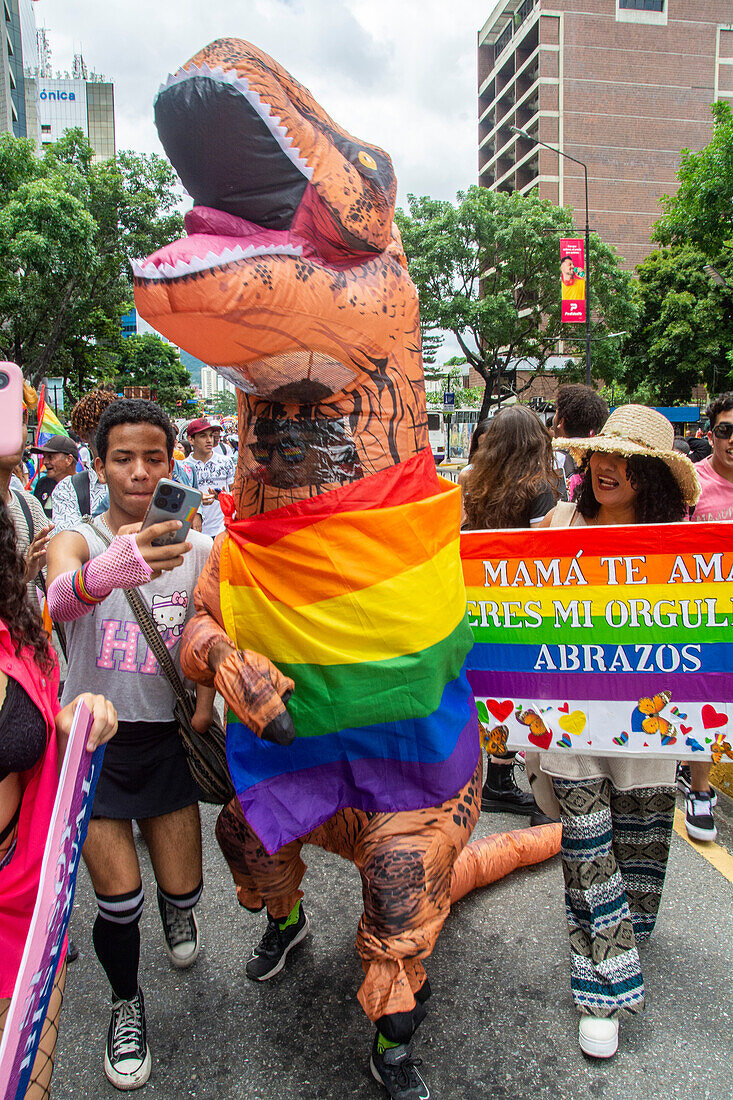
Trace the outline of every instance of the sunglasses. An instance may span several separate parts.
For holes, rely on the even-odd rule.
[[[716,425],[711,432],[717,438],[723,440],[729,440],[733,435],[733,423],[727,422]]]
[[[304,460],[306,453],[305,443],[295,439],[288,438],[275,442],[267,442],[255,441],[250,444],[250,451],[256,462],[267,465],[276,449],[283,461],[288,464],[297,464]]]

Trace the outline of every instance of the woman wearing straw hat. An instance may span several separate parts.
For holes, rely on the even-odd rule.
[[[675,803],[675,761],[572,755],[551,752],[526,758],[536,800],[548,814],[559,812],[563,825],[562,858],[571,946],[571,990],[580,1015],[579,1038],[581,1049],[593,1057],[607,1058],[617,1051],[620,1011],[640,1012],[644,1004],[644,987],[637,947],[649,937],[656,920],[667,863]],[[579,462],[582,479],[573,504],[559,503],[540,526],[651,524],[683,521],[701,493],[692,462],[673,448],[674,434],[671,424],[657,411],[634,404],[615,409],[597,437],[557,441]]]

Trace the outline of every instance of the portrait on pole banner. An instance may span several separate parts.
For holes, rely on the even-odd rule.
[[[584,243],[582,239],[569,239],[565,238],[560,241],[561,318],[561,322],[586,322],[586,279]]]

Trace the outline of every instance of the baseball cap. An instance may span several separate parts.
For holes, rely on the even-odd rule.
[[[205,418],[198,418],[189,423],[187,430],[187,435],[190,437],[203,431],[210,429],[213,425]]]
[[[51,453],[61,453],[71,455],[78,460],[78,448],[75,442],[71,438],[64,436],[51,436],[42,446],[28,448],[31,452],[40,454]]]

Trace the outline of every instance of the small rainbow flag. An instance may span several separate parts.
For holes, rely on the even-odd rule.
[[[36,446],[40,447],[53,436],[64,436],[68,437],[68,433],[59,420],[52,408],[47,405],[45,399],[45,386],[41,386],[39,393],[37,412],[37,423]]]
[[[460,491],[437,477],[432,456],[427,451],[402,464],[329,493],[251,519],[229,522],[220,560],[221,603],[225,627],[238,646],[262,652],[296,683],[288,708],[296,730],[296,742],[286,747],[260,740],[230,712],[226,739],[230,771],[246,818],[269,852],[303,835],[344,807],[391,812],[439,805],[457,792],[472,775],[479,753],[477,715],[463,666],[472,642],[459,554]]]

